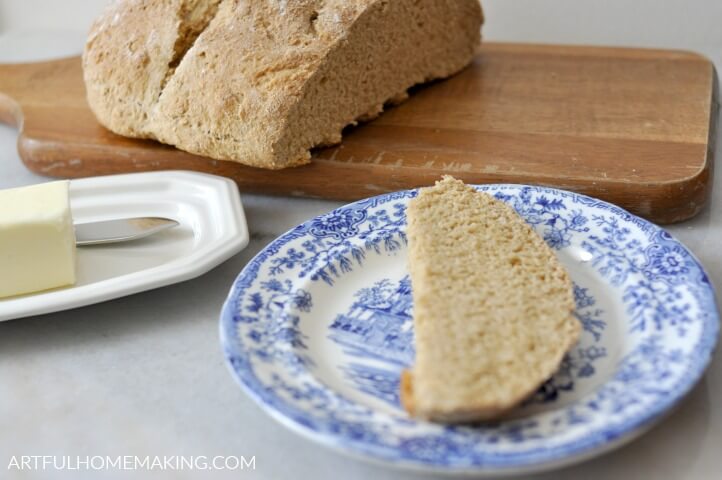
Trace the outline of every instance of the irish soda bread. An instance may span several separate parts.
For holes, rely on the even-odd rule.
[[[571,282],[552,250],[508,205],[447,176],[432,187],[422,189],[408,207],[409,266],[413,290],[416,357],[414,368],[402,374],[401,398],[405,408],[413,415],[434,421],[463,422],[488,419],[497,416],[515,406],[531,394],[556,371],[564,355],[577,340],[580,332],[580,324],[573,315],[574,302]]]
[[[410,86],[453,74],[469,63],[480,40],[482,13],[478,0],[122,0],[114,2],[92,27],[83,56],[84,76],[89,104],[101,124],[123,136],[156,139],[189,152],[259,167],[277,169],[309,162],[311,147],[339,143],[344,126],[379,115],[385,103],[403,101]]]

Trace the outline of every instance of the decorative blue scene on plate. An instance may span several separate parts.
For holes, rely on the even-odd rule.
[[[576,315],[584,329],[579,343],[566,357],[557,373],[506,420],[475,426],[446,426],[410,419],[399,405],[399,374],[414,361],[411,284],[406,270],[405,207],[416,191],[402,191],[356,202],[302,224],[271,243],[248,264],[235,282],[221,316],[222,343],[233,374],[252,397],[282,423],[318,441],[349,453],[405,467],[481,473],[528,471],[567,464],[608,449],[641,432],[684,396],[702,375],[718,338],[719,320],[711,286],[705,272],[688,250],[663,230],[612,205],[585,196],[548,188],[511,185],[489,185],[476,187],[509,204],[554,248],[574,281]]]

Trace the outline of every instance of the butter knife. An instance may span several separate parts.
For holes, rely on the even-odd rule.
[[[76,246],[83,246],[124,242],[135,240],[153,235],[159,232],[179,225],[179,222],[168,218],[152,217],[144,218],[132,218],[75,224]]]

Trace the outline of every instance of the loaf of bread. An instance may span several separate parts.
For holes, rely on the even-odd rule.
[[[428,420],[453,423],[490,419],[502,414],[527,398],[557,370],[564,355],[578,340],[581,325],[573,315],[574,301],[571,281],[553,252],[539,235],[508,205],[447,176],[433,187],[423,188],[408,206],[409,267],[413,292],[416,357],[412,370],[402,373],[401,396],[403,405],[411,414]]]
[[[386,103],[402,102],[411,86],[451,75],[469,64],[480,40],[482,13],[479,0],[123,0],[114,2],[93,25],[82,57],[88,103],[102,125],[123,136],[155,139],[192,153],[264,168],[276,169],[308,163],[311,148],[339,143],[343,127],[378,116]]]

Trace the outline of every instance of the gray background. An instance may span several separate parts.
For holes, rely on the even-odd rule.
[[[300,222],[335,207],[340,203],[243,195],[253,240],[246,250],[208,274],[196,280],[96,306],[34,318],[0,323],[0,478],[12,477],[5,469],[11,455],[255,455],[257,470],[238,472],[171,472],[150,474],[146,472],[107,472],[81,475],[76,472],[25,472],[21,478],[252,478],[377,479],[418,477],[342,457],[287,431],[264,414],[237,387],[226,370],[218,344],[217,315],[232,280],[255,253],[282,232]],[[588,0],[489,0],[484,3],[488,19],[483,33],[487,40],[664,47],[696,50],[722,66],[722,1],[618,0],[601,2]],[[722,477],[722,362],[717,354],[704,379],[670,417],[641,438],[618,451],[584,464],[536,478],[587,479],[648,478],[663,479],[706,479]],[[99,0],[0,0],[0,62],[36,60],[79,52],[89,23],[107,2]],[[722,192],[720,188],[722,169],[717,168],[712,206],[695,219],[669,228],[701,258],[716,285],[722,284]],[[16,131],[0,125],[0,189],[47,180],[24,170],[15,150]]]

